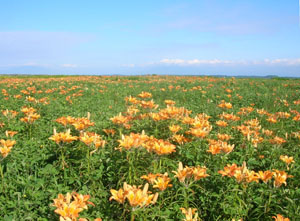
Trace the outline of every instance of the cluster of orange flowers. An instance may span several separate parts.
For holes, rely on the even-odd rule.
[[[172,140],[178,143],[179,144],[183,144],[187,142],[190,142],[191,140],[189,138],[185,137],[181,134],[175,134],[172,136]]]
[[[195,167],[191,167],[185,166],[185,168],[183,168],[183,166],[182,162],[179,162],[179,165],[177,171],[171,171],[176,175],[173,177],[177,177],[178,178],[180,182],[185,183],[185,179],[191,178],[192,176],[194,177],[194,181],[196,181],[209,176],[206,172],[206,167],[197,166]]]
[[[260,121],[259,123],[258,119],[250,119],[252,120],[245,121],[244,124],[241,125],[236,127],[236,129],[242,133],[244,137],[246,137],[249,142],[250,140],[252,144],[253,144],[256,148],[258,144],[263,142],[263,137],[260,137],[260,128],[261,130]]]
[[[72,136],[70,133],[70,129],[69,129],[65,132],[63,132],[57,133],[55,127],[54,129],[54,133],[49,139],[54,141],[58,144],[60,144],[62,142],[66,143],[70,143],[76,140],[78,140],[78,137],[76,136]]]
[[[103,129],[103,133],[104,132],[108,135],[110,135],[110,133],[113,137],[116,132],[114,129]]]
[[[37,103],[48,104],[50,103],[48,98],[46,97],[38,99],[33,98],[35,97],[28,96],[27,95],[26,100],[33,103]]]
[[[220,127],[227,127],[228,125],[229,124],[225,121],[220,120],[216,121],[216,125]]]
[[[198,210],[195,208],[187,208],[189,209],[184,208],[180,208],[181,212],[185,215],[185,219],[182,220],[185,221],[198,221],[201,219],[198,217],[198,213],[196,211]]]
[[[273,144],[282,145],[280,144],[286,143],[286,140],[280,137],[276,136],[274,138],[269,140],[270,143]]]
[[[82,131],[86,129],[91,126],[94,126],[95,124],[89,120],[90,116],[89,112],[87,118],[76,118],[69,116],[65,117],[61,117],[55,120],[57,122],[63,125],[64,126],[70,125],[74,126],[76,130]]]
[[[192,112],[188,110],[183,107],[181,107],[179,108],[172,105],[167,105],[167,107],[163,109],[159,109],[161,110],[157,113],[149,113],[149,116],[155,121],[166,120],[170,119],[174,119],[178,120],[181,119],[191,113]]]
[[[234,144],[231,145],[226,142],[227,141],[218,140],[208,139],[209,145],[209,150],[206,151],[209,152],[214,155],[214,154],[218,154],[222,152],[223,152],[227,154],[231,152],[234,148]]]
[[[248,170],[245,161],[241,167],[239,167],[235,164],[229,165],[231,164],[229,164],[223,168],[225,169],[217,172],[223,176],[233,177],[237,178],[236,179],[239,183],[243,182],[248,183],[253,182],[257,182],[258,184],[259,180],[261,180],[265,183],[266,183],[274,177],[274,185],[275,187],[279,187],[283,184],[287,185],[286,180],[288,178],[294,176],[288,175],[285,171],[281,171],[274,169],[273,172],[269,170],[256,172],[252,170]]]
[[[168,187],[172,187],[172,184],[170,184],[171,180],[168,176],[168,173],[160,174],[161,173],[154,174],[150,173],[147,175],[143,175],[141,178],[146,180],[151,184],[153,185],[153,188],[157,188],[161,191],[163,191]]]
[[[88,195],[84,195],[75,192],[71,193],[67,193],[65,197],[63,194],[58,194],[57,198],[52,201],[54,201],[53,206],[56,207],[55,213],[59,214],[60,216],[60,221],[86,221],[88,220],[84,218],[76,219],[79,217],[79,213],[86,209],[88,209],[88,205],[91,205],[96,206],[91,202],[89,202],[90,196]],[[101,221],[101,218],[98,218],[93,221]]]
[[[156,202],[158,197],[158,193],[152,195],[150,191],[148,191],[149,185],[150,184],[146,183],[143,189],[140,189],[141,186],[130,185],[125,182],[123,185],[123,187],[118,190],[111,189],[110,191],[112,195],[109,200],[115,200],[118,202],[123,204],[127,198],[130,205],[135,208],[138,207],[145,207],[151,204],[157,203]]]
[[[170,125],[169,128],[170,131],[175,134],[182,129],[179,125]]]
[[[291,163],[294,163],[295,162],[293,158],[294,157],[290,157],[286,155],[281,155],[280,158],[280,160],[284,162],[288,165]]]
[[[96,133],[92,132],[83,132],[85,133],[81,133],[79,139],[88,146],[89,146],[93,145],[96,149],[95,151],[100,147],[104,147],[106,142],[104,141],[106,140],[102,140],[101,136]],[[94,152],[93,150],[92,154]]]
[[[122,139],[117,141],[120,143],[118,149],[122,150],[122,148],[126,148],[124,149],[129,150],[132,148],[136,148],[143,147],[149,152],[154,152],[159,155],[169,154],[173,152],[176,152],[176,146],[167,141],[166,141],[162,139],[157,139],[152,136],[148,137],[150,136],[145,135],[144,131],[140,134],[130,133],[130,135],[122,135]]]
[[[6,137],[12,137],[18,133],[17,131],[10,131],[6,130],[5,133]]]
[[[131,125],[129,123],[132,119],[133,118],[129,115],[130,116],[123,116],[120,112],[119,115],[115,116],[109,119],[115,124],[122,125],[127,129],[130,129]]]
[[[40,115],[36,113],[36,109],[32,107],[24,107],[20,110],[25,114],[25,117],[21,118],[20,120],[27,123],[31,124],[36,120],[40,118]]]
[[[231,109],[232,108],[232,104],[224,101],[223,99],[220,104],[219,103],[218,107],[226,109]]]
[[[5,109],[7,110],[3,110],[2,113],[6,118],[10,120],[10,119],[15,118],[18,113],[19,112],[13,111],[15,110],[11,110]]]
[[[152,94],[148,92],[143,92],[145,91],[141,92],[138,96],[138,97],[143,98],[151,98],[152,96]]]
[[[207,136],[212,129],[212,127],[210,124],[208,120],[211,117],[205,114],[198,114],[195,118],[192,124],[192,128],[188,129],[190,130],[185,133],[189,134],[194,135],[192,136],[203,138]]]
[[[12,140],[7,140],[1,139],[0,142],[0,153],[2,156],[2,158],[8,157],[7,156],[11,150],[12,148],[16,143],[16,141]]]
[[[185,137],[181,134],[177,134],[179,130],[180,131],[182,128],[182,127],[178,125],[171,125],[170,124],[169,129],[172,133],[173,134],[171,138],[171,139],[179,144],[181,144],[191,141],[190,139]]]
[[[223,111],[223,113],[219,115],[220,119],[224,120],[222,119],[229,121],[229,120],[232,121],[239,121],[240,119],[240,117],[235,115],[232,113],[228,114],[230,113],[224,113]]]
[[[253,107],[242,107],[241,109],[240,107],[240,111],[236,114],[241,115],[247,115],[255,110],[254,109]]]
[[[139,105],[143,108],[146,109],[154,109],[158,108],[158,105],[155,104],[153,100],[148,101],[144,101],[142,100]]]

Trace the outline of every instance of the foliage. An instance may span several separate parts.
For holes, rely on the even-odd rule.
[[[107,76],[98,77],[94,76],[21,77],[1,78],[0,106],[2,111],[0,119],[0,216],[5,220],[59,220],[59,216],[67,220],[66,210],[71,214],[73,210],[72,220],[93,220],[98,217],[104,220],[273,220],[282,220],[287,217],[293,220],[300,220],[299,185],[300,174],[299,151],[300,137],[299,125],[300,117],[300,81],[295,79],[247,79],[200,77],[154,76],[135,76],[131,77]]]

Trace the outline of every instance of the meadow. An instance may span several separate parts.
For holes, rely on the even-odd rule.
[[[58,76],[0,77],[1,92],[0,97],[0,220],[59,220],[63,221],[135,220],[267,220],[300,220],[300,90],[300,79],[259,79],[188,76]]]

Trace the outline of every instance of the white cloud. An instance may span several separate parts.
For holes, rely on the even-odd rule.
[[[243,60],[231,60],[211,59],[194,59],[190,60],[178,59],[170,59],[166,58],[159,61],[158,64],[177,65],[184,66],[205,65],[276,65],[291,66],[300,65],[300,58],[290,59],[282,58],[284,59],[274,59],[254,60],[247,60],[249,61]]]
[[[177,59],[163,59],[158,63],[165,64],[182,65],[196,65],[207,64],[211,65],[218,64],[234,64],[235,62],[227,60],[211,59],[213,60],[203,60],[195,59],[191,60]]]
[[[264,62],[266,64],[274,64],[289,65],[300,65],[300,58],[293,59],[289,59],[283,58],[285,59],[275,59],[271,60],[269,59],[265,59]]]
[[[67,68],[75,68],[79,66],[76,64],[63,64],[62,67]]]
[[[182,64],[186,63],[186,61],[182,59],[163,59],[159,62],[161,63],[168,64]]]

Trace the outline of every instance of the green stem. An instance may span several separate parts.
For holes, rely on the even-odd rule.
[[[189,208],[188,196],[187,191],[188,191],[188,187],[186,186],[185,185],[183,189],[184,201],[184,208],[187,208],[185,209]]]
[[[59,145],[60,146],[61,154],[61,159],[62,163],[61,161],[62,170],[64,171],[64,185],[66,185],[66,178],[67,176],[65,168],[64,169],[65,164],[65,160],[63,146]]]
[[[64,153],[62,145],[60,148],[61,150],[61,155],[62,167],[63,171],[64,169],[64,163],[65,165],[64,157]]]
[[[88,178],[90,175],[90,156],[89,147],[87,147],[87,153],[88,167]]]
[[[4,192],[4,177],[2,165],[0,163],[0,170],[1,178],[2,188],[2,192]]]
[[[132,151],[128,151],[127,153],[127,157],[129,165],[129,174],[128,172],[129,179],[129,183],[132,184],[133,182],[132,177],[134,174],[134,166],[132,160],[133,160],[132,157],[133,159],[132,155]]]
[[[29,128],[30,140],[32,139],[32,125],[30,123]]]
[[[162,160],[160,156],[159,159],[159,172],[161,172]]]
[[[132,210],[131,215],[131,219],[129,220],[134,221],[135,217],[135,214]]]

